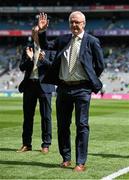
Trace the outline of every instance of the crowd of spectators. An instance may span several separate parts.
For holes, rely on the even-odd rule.
[[[127,75],[129,71],[129,47],[127,43],[125,44],[117,42],[117,45],[112,44],[111,39],[109,44],[104,46],[104,55],[106,68],[104,73],[102,74],[102,78],[106,92],[118,92],[125,93],[129,92],[129,75]],[[23,74],[20,73],[18,66],[20,59],[21,51],[23,48],[18,45],[6,42],[5,45],[0,47],[0,76],[1,74],[0,83],[0,88],[6,89],[17,88],[20,79],[22,79]],[[86,13],[87,18],[86,31],[94,35],[94,30],[104,30],[125,29],[129,30],[129,13],[120,13],[111,12],[107,14],[106,12],[101,12],[94,15]],[[106,0],[91,0],[83,1],[79,0],[75,1],[71,0],[71,1],[67,0],[65,1],[57,0],[50,1],[46,0],[42,1],[38,0],[37,1],[31,0],[25,1],[27,0],[17,0],[13,1],[6,0],[2,1],[0,0],[0,7],[8,6],[12,7],[17,6],[15,7],[28,6],[59,6],[70,6],[74,7],[78,6],[89,6],[93,5],[97,6],[104,5],[120,5],[129,4],[129,0],[114,0],[110,1]],[[19,12],[20,13],[1,13],[0,20],[0,30],[30,30],[37,20],[37,15],[33,13],[28,13],[24,14]],[[64,20],[67,19],[69,14],[67,13],[58,13],[48,13],[50,21],[49,30],[53,31],[56,30],[62,31],[61,30],[67,31],[69,28],[69,24]],[[23,44],[24,40],[17,44]]]
[[[105,63],[106,67],[104,72],[101,77],[102,80],[104,84],[104,92],[109,93],[129,93],[129,47],[128,47],[124,44],[120,45],[122,46],[107,46],[103,48],[104,52]],[[13,89],[17,89],[18,86],[20,82],[23,77],[23,73],[20,72],[19,69],[20,56],[22,49],[21,45],[16,48],[16,47],[11,48],[3,47],[0,48],[0,71],[1,75],[0,82],[0,91],[1,89],[8,90]]]
[[[109,47],[105,47],[104,50],[105,59],[106,67],[107,71],[112,72],[117,72],[115,73],[124,72],[126,73],[129,72],[129,47],[125,47],[125,44],[122,45],[118,47],[119,46]]]
[[[7,46],[4,46],[0,47],[0,90],[2,90],[17,89],[18,85],[22,78],[22,73],[20,73],[19,68],[19,64],[21,57],[21,53],[22,47],[20,46],[14,47],[16,46],[11,46],[11,44]]]
[[[105,17],[96,17],[91,17],[87,15],[87,20],[86,29],[87,31],[92,33],[95,30],[124,30],[122,29],[128,30],[129,28],[129,15],[124,17],[120,16],[121,17],[117,18],[114,16],[112,17],[113,14],[109,15],[111,16]],[[37,15],[31,14],[30,13],[29,17],[27,13],[24,17],[23,14],[18,13],[20,14],[8,14],[8,16],[4,14],[3,13],[0,17],[0,30],[31,30],[32,26],[36,23],[37,19]],[[50,24],[49,29],[52,30],[64,30],[68,31],[69,29],[69,25],[67,21],[65,20],[68,18],[68,14],[66,13],[59,13],[61,14],[55,13],[49,13],[49,17],[48,17],[51,23]]]
[[[104,47],[103,50],[104,48],[105,67],[106,66],[105,70],[101,77],[101,78],[103,82],[104,86],[103,88],[104,92],[109,93],[129,93],[129,46],[126,45],[128,44],[117,44],[116,46],[112,46],[112,45]]]

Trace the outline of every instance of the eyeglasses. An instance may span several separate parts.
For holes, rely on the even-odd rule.
[[[69,22],[71,25],[75,23],[77,25],[78,25],[84,22],[85,21],[79,21],[81,22],[77,21],[71,21]]]

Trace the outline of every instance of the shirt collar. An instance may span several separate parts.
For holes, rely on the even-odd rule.
[[[82,32],[78,35],[76,36],[79,37],[81,40],[83,38],[84,32],[85,31]],[[73,35],[72,34],[72,36],[73,36]]]

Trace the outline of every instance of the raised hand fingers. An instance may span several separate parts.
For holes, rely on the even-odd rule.
[[[26,49],[26,52],[27,54],[29,50],[30,52],[30,48],[28,46]]]
[[[47,14],[46,14],[43,12],[41,12],[39,16],[39,19],[42,20],[47,20]]]
[[[43,12],[39,14],[38,23],[39,30],[43,30],[47,28],[48,27],[48,23],[47,14],[46,14]]]
[[[27,47],[26,49],[26,53],[29,58],[32,59],[33,55],[33,48]]]
[[[33,48],[27,47],[26,49],[27,53],[28,51],[32,52],[33,50]]]

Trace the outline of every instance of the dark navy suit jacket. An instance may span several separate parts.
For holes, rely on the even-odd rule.
[[[34,62],[29,59],[29,58],[26,54],[26,47],[23,51],[22,57],[19,68],[20,68],[21,71],[25,71],[24,79],[23,80],[20,84],[19,87],[19,92],[24,92],[24,90],[28,83],[28,81],[30,77],[34,64]],[[47,84],[40,81],[43,79],[44,79],[46,72],[47,74],[47,68],[42,64],[43,63],[39,61],[37,65],[38,67],[38,75],[40,83],[40,85],[42,89],[43,93],[51,93],[55,91],[55,86],[51,84]],[[51,51],[45,50],[45,60],[50,62],[54,60],[55,54],[56,54],[55,51]],[[30,46],[28,46],[33,48],[33,45]]]
[[[92,88],[92,91],[96,93],[102,88],[102,83],[99,78],[104,69],[104,62],[102,48],[101,48],[99,39],[85,32],[83,37],[80,49],[79,59],[81,64],[84,69],[84,70],[87,75]],[[70,43],[72,36],[72,34],[68,34],[60,36],[54,40],[52,41],[48,41],[47,39],[46,32],[41,32],[43,33],[39,33],[39,40],[41,48],[46,49],[52,50],[56,50],[57,52],[56,58],[55,59],[52,64],[47,61],[44,61],[44,65],[45,64],[51,67],[51,73],[49,73],[45,80],[50,83],[51,81],[51,83],[59,85],[61,81],[59,79],[59,73],[61,61],[61,57],[64,52],[68,46],[69,42]]]

